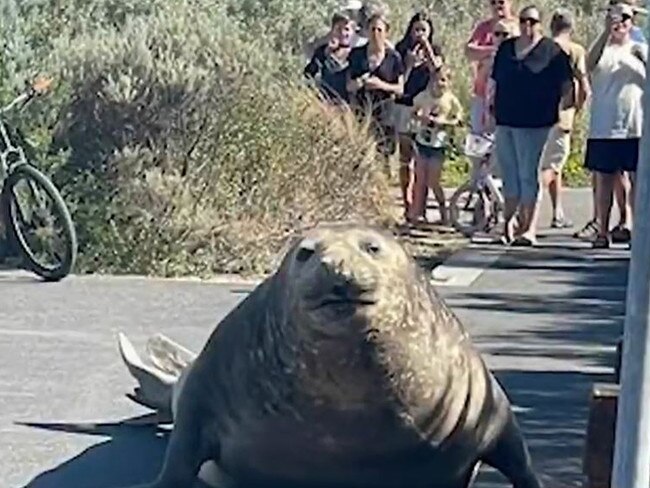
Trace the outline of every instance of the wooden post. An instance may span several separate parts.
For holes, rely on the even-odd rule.
[[[586,488],[611,488],[611,484],[614,450],[614,444],[618,398],[620,388],[618,384],[610,383],[596,383],[592,386],[583,462],[583,472],[587,479]]]

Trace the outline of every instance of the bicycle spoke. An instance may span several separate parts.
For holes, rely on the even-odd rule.
[[[35,260],[47,267],[56,267],[65,255],[66,240],[64,235],[65,229],[63,224],[57,222],[56,212],[52,212],[53,203],[48,197],[47,193],[40,190],[32,180],[21,180],[13,188],[13,200],[12,205],[24,238],[32,253]]]

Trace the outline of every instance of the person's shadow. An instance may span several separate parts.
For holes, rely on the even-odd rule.
[[[76,456],[48,471],[41,473],[22,488],[119,488],[153,481],[161,468],[170,429],[154,425],[132,425],[144,416],[113,423],[93,424],[53,423],[20,423],[24,426],[69,433],[108,436],[110,440],[91,446]],[[197,481],[195,487],[200,488],[206,486]]]

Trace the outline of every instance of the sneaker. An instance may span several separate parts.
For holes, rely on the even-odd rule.
[[[560,229],[573,227],[574,224],[570,220],[563,216],[564,217],[557,218],[553,218],[551,224],[551,228]]]
[[[594,219],[588,222],[584,227],[577,231],[573,234],[573,238],[585,240],[590,240],[597,236],[599,228],[598,222]]]

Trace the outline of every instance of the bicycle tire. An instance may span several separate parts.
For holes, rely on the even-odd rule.
[[[484,210],[481,215],[478,215],[476,209],[473,213],[473,222],[469,225],[463,224],[460,220],[461,211],[460,204],[462,196],[467,193],[477,193],[480,195],[481,191],[473,188],[472,182],[469,180],[459,186],[449,199],[449,214],[452,224],[455,229],[466,237],[470,237],[476,232],[486,227],[488,217],[488,213]]]
[[[2,192],[2,211],[8,234],[8,238],[19,253],[25,264],[27,269],[37,274],[46,281],[59,281],[67,276],[73,270],[77,257],[77,236],[70,213],[59,191],[49,178],[37,168],[29,164],[21,164],[12,170],[5,182]],[[66,246],[61,264],[55,267],[48,267],[40,263],[34,254],[21,230],[14,207],[14,199],[12,189],[22,179],[30,180],[42,188],[54,204],[54,210],[57,216],[61,218],[63,229],[66,239]]]

